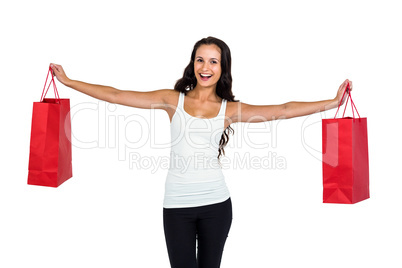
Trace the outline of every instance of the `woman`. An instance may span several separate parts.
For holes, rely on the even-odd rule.
[[[314,102],[290,102],[279,105],[251,105],[236,101],[232,93],[231,58],[229,47],[222,41],[216,38],[208,37],[197,42],[194,47],[189,65],[185,68],[183,77],[177,81],[174,90],[168,89],[147,92],[125,91],[106,86],[95,85],[69,79],[60,65],[51,64],[51,68],[59,81],[69,87],[103,101],[140,108],[165,110],[168,114],[171,122],[171,161],[166,180],[164,204],[164,226],[166,241],[171,267],[176,268],[219,268],[224,246],[232,222],[232,210],[230,196],[219,163],[219,159],[229,138],[228,134],[232,131],[230,124],[238,122],[259,122],[303,116],[337,107],[348,84],[352,87],[351,81],[345,80],[341,85],[334,99]],[[195,249],[198,241],[198,251]]]

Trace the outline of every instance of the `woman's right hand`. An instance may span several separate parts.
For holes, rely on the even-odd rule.
[[[66,76],[64,70],[61,65],[59,65],[51,63],[50,66],[53,71],[54,76],[55,75],[59,82],[60,82],[65,85],[71,80]]]

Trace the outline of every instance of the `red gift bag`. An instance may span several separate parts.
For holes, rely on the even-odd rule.
[[[369,168],[368,149],[367,126],[367,118],[361,118],[352,99],[348,84],[348,87],[342,97],[343,101],[346,92],[348,92],[344,112],[342,118],[336,118],[340,105],[339,106],[334,119],[322,119],[322,145],[323,153],[322,157],[323,167],[323,203],[335,203],[352,204],[369,198]],[[353,117],[344,117],[349,98],[351,104]],[[356,111],[359,118],[355,118],[355,111]]]
[[[34,102],[33,108],[30,146],[28,184],[33,185],[56,187],[72,177],[72,163],[71,134],[70,103],[69,99],[60,99],[57,90],[51,68],[49,69],[40,102]],[[53,84],[55,99],[45,98],[51,84]],[[45,93],[49,74],[52,76],[50,82]]]

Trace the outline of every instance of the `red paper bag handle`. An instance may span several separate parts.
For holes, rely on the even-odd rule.
[[[341,100],[339,104],[335,115],[334,118],[335,119],[337,115],[343,100],[346,93],[348,93],[347,97],[344,111],[342,117],[344,117],[347,106],[349,99],[351,100],[351,104],[352,110],[353,118],[355,118],[354,110],[356,111],[360,119],[360,114],[359,114],[355,105],[353,101],[351,96],[351,92],[350,88],[349,83],[348,83],[347,87],[342,96]]]
[[[42,93],[41,97],[40,102],[44,102],[43,101],[49,89],[51,84],[53,83],[53,87],[55,95],[55,98],[59,101],[60,99],[56,85],[54,79],[53,71],[52,70],[50,66],[49,68],[45,83]],[[49,75],[49,72],[51,75],[51,80],[47,88],[47,90],[46,87]],[[44,90],[46,89],[46,91]]]

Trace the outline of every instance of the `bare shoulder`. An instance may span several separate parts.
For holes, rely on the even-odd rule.
[[[164,89],[160,90],[161,97],[164,103],[163,108],[168,114],[170,121],[172,120],[173,116],[175,113],[178,103],[179,96],[180,92],[172,89]]]
[[[159,90],[160,93],[164,103],[168,105],[171,105],[176,106],[177,104],[180,92],[173,89],[163,89]]]
[[[237,122],[237,118],[242,108],[245,104],[239,101],[233,102],[235,101],[229,101],[227,102],[226,111],[226,117],[230,119],[233,122]]]
[[[160,89],[159,91],[165,99],[177,98],[178,97],[180,92],[176,90],[172,89]]]

